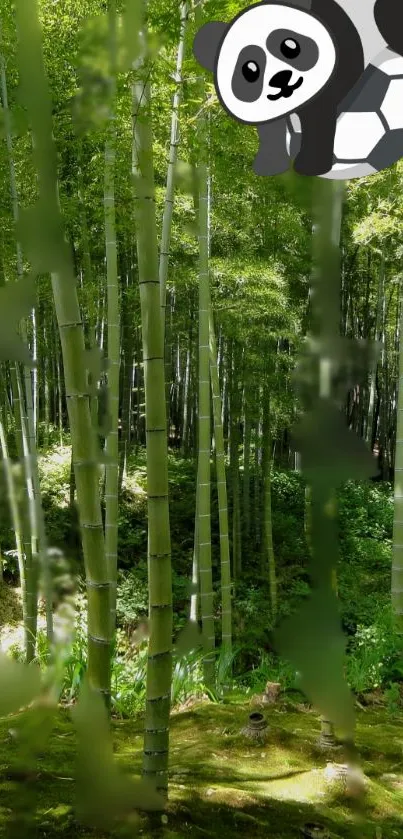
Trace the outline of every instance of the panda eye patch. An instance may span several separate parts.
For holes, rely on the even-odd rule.
[[[253,83],[257,81],[260,75],[260,70],[258,64],[254,61],[247,61],[242,67],[242,74],[247,82]]]
[[[302,34],[285,29],[278,29],[272,31],[268,37],[266,43],[268,52],[274,57],[290,64],[294,69],[305,72],[311,70],[317,63],[319,56],[319,50],[316,42],[312,39]]]
[[[239,101],[251,103],[257,101],[262,94],[266,64],[266,53],[264,49],[257,45],[252,44],[240,49],[232,77],[232,91],[234,95]]]
[[[284,57],[291,59],[298,57],[301,51],[301,49],[297,41],[292,38],[289,38],[284,40],[281,44],[280,49]]]

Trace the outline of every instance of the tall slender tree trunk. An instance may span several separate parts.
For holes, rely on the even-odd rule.
[[[109,584],[105,554],[104,537],[98,486],[98,453],[91,423],[84,338],[71,253],[64,237],[63,224],[58,197],[56,152],[52,134],[52,113],[50,92],[45,74],[37,6],[35,0],[28,5],[21,0],[17,0],[16,6],[19,41],[19,56],[20,78],[25,104],[31,124],[34,142],[33,154],[38,176],[39,205],[42,209],[43,219],[52,219],[52,228],[50,232],[45,225],[41,230],[42,239],[40,261],[36,249],[29,249],[28,255],[36,271],[50,270],[57,317],[60,333],[66,385],[66,394],[71,433],[77,491],[88,592],[88,675],[91,688],[103,695],[109,705],[110,689]],[[27,59],[28,55],[35,69],[33,74]],[[41,109],[36,108],[39,99],[42,105]]]
[[[251,450],[252,428],[252,407],[251,403],[252,397],[252,387],[250,377],[251,373],[247,370],[246,371],[244,401],[245,405],[244,418],[244,434],[243,457],[243,540],[242,549],[245,562],[247,563],[250,553],[250,534],[251,530],[250,521],[250,466]]]
[[[192,563],[192,585],[191,592],[190,615],[190,619],[193,623],[199,621],[200,611],[200,585],[199,562],[199,494],[198,490],[199,480],[199,475],[197,472],[197,478],[195,498],[195,510],[194,533],[194,543]]]
[[[188,452],[188,439],[189,419],[190,407],[189,400],[190,388],[191,366],[192,351],[193,325],[192,310],[190,316],[190,322],[188,336],[188,342],[186,352],[186,362],[184,379],[183,400],[183,409],[181,435],[181,455],[186,456]]]
[[[263,493],[263,528],[262,551],[262,574],[268,569],[270,589],[271,610],[273,621],[276,621],[277,611],[277,585],[275,561],[273,544],[272,531],[271,490],[271,457],[272,442],[270,424],[270,396],[268,383],[266,381],[263,388],[263,425],[262,429],[263,439],[262,473]]]
[[[221,402],[217,364],[217,355],[213,317],[210,306],[209,330],[210,336],[210,369],[213,411],[218,502],[220,547],[221,583],[222,646],[225,653],[230,654],[232,649],[232,617],[231,594],[232,590],[231,581],[230,556],[228,526],[228,511],[224,443],[223,435]]]
[[[332,186],[332,200],[329,218],[324,220],[325,228],[329,230],[330,241],[327,239],[327,246],[340,247],[340,241],[343,206],[344,182],[334,182]],[[322,364],[319,374],[319,397],[327,398],[332,395],[332,384],[329,364]],[[310,545],[311,541],[311,528],[313,528],[313,515],[317,516],[319,521],[322,514],[321,507],[325,506],[322,499],[319,503],[319,498],[314,498],[311,491],[309,501],[307,523],[307,533]],[[320,741],[322,745],[331,747],[335,745],[334,725],[322,715]],[[316,245],[320,247],[322,217],[317,217],[313,230],[313,240],[314,252]],[[327,506],[326,513],[329,518],[334,520],[337,516],[334,490],[327,500]],[[331,578],[325,583],[335,590],[337,589],[336,570],[333,569]],[[331,325],[335,333],[339,333],[340,326],[336,327],[334,321]],[[316,318],[318,314],[315,295],[313,303]],[[322,263],[322,271],[328,266]],[[320,580],[313,580],[313,584],[318,584]],[[337,313],[337,323],[340,317]],[[324,261],[322,254],[319,258]],[[319,324],[315,323],[316,329]]]
[[[116,134],[115,113],[114,114],[116,87],[116,15],[115,0],[109,0],[110,78],[110,100],[111,106],[105,148],[104,203],[107,277],[107,329],[108,351],[108,393],[110,420],[110,428],[106,441],[106,450],[108,458],[106,465],[105,516],[105,552],[110,582],[110,607],[111,635],[115,633],[116,619],[117,553],[118,543],[118,486],[119,472],[118,455],[119,381],[120,357],[120,322],[117,253],[115,218],[115,195],[114,182]]]
[[[168,790],[169,722],[171,695],[172,659],[172,630],[173,626],[171,552],[168,495],[167,441],[163,337],[159,278],[153,159],[153,140],[150,107],[149,62],[148,55],[140,67],[136,66],[133,87],[133,155],[132,159],[135,195],[135,217],[141,311],[145,391],[148,516],[149,636],[143,764],[143,773],[155,782],[156,789],[166,798]]]
[[[254,514],[254,539],[255,549],[259,551],[261,542],[260,515],[260,468],[260,417],[260,397],[259,390],[258,388],[257,399],[257,416],[258,418],[254,424],[254,502],[253,506]]]
[[[233,576],[234,580],[238,579],[242,570],[241,545],[241,522],[240,499],[239,462],[239,449],[240,435],[239,431],[240,413],[240,387],[239,382],[241,353],[239,347],[234,343],[232,355],[232,362],[231,377],[229,382],[230,398],[230,468],[232,491],[232,544],[233,566]]]
[[[394,508],[392,554],[392,572],[391,589],[392,609],[397,629],[402,639],[403,648],[403,290],[403,285],[401,285],[400,298],[400,314],[399,375],[398,382],[396,440],[394,470]]]
[[[176,88],[173,98],[170,141],[166,187],[159,263],[159,272],[163,329],[163,339],[165,343],[167,292],[167,281],[174,198],[175,171],[179,141],[179,112],[182,93],[182,70],[185,48],[185,40],[188,17],[188,2],[180,2],[180,36],[177,57],[175,77]],[[167,420],[169,417],[169,394],[171,367],[170,362],[170,347],[167,345],[165,357],[165,373],[167,409]]]
[[[32,383],[31,370],[26,364],[23,369],[24,373],[25,394],[22,385],[18,364],[13,365],[15,376],[13,380],[14,398],[17,398],[20,414],[20,423],[23,464],[28,500],[29,517],[31,533],[31,549],[25,557],[25,565],[30,581],[26,588],[26,595],[28,599],[27,616],[29,623],[29,636],[27,650],[27,657],[30,661],[34,656],[36,643],[38,587],[39,572],[41,569],[45,596],[46,607],[47,637],[50,644],[53,640],[53,622],[51,580],[47,559],[47,550],[44,520],[40,491],[37,452],[37,425],[38,403],[37,370],[35,369]],[[14,222],[17,224],[19,220],[18,198],[10,117],[8,106],[7,83],[3,57],[0,55],[1,94],[6,132],[6,140],[9,163],[10,188]],[[16,249],[18,279],[23,281],[23,262],[21,245],[17,239]],[[35,309],[31,313],[33,328],[33,363],[37,364],[37,339]],[[27,330],[24,320],[21,325],[21,334],[23,341],[27,344]]]
[[[214,687],[215,679],[215,659],[214,655],[215,641],[213,599],[211,552],[211,478],[210,469],[211,447],[211,421],[209,347],[209,324],[210,302],[208,242],[208,207],[207,128],[205,116],[201,114],[197,121],[200,159],[197,168],[198,196],[197,202],[199,259],[199,323],[198,368],[199,381],[198,400],[198,517],[200,593],[203,640],[205,655],[203,661],[205,683],[209,687]],[[198,88],[201,104],[205,102],[205,90],[204,79],[201,75],[198,80]],[[202,14],[201,5],[196,12],[196,25],[201,26]]]
[[[369,401],[366,439],[373,451],[375,432],[374,424],[375,407],[376,369],[377,365],[375,365],[370,374]],[[382,305],[384,290],[384,254],[382,252],[378,278],[377,293],[376,321],[375,324],[375,341],[379,340],[382,311]]]
[[[122,394],[121,423],[121,433],[119,457],[118,493],[121,492],[122,486],[126,473],[130,442],[131,391],[132,387],[133,365],[133,326],[129,322],[129,312],[126,300],[122,301],[123,349]],[[140,383],[139,379],[140,367],[137,366],[135,372],[135,384],[137,395],[137,419],[136,440],[138,440],[140,433],[139,411],[140,397]]]

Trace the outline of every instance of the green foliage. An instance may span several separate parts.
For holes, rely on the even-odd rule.
[[[385,692],[385,697],[387,702],[388,710],[392,713],[397,712],[402,706],[402,696],[401,687],[398,683],[394,682],[390,686]]]
[[[259,693],[263,692],[267,681],[279,682],[283,692],[291,689],[296,690],[298,687],[296,674],[294,669],[290,664],[271,653],[263,652],[258,665],[240,675],[237,679],[237,684],[241,687],[246,688],[248,692],[255,693]]]
[[[148,614],[147,563],[143,560],[138,563],[136,568],[129,572],[119,572],[117,595],[117,603],[116,608],[118,621],[122,624],[131,624]]]
[[[148,595],[147,564],[145,560],[141,560],[129,572],[119,572],[117,595],[117,616],[119,623],[123,626],[130,627],[148,614]],[[181,627],[189,609],[189,579],[179,574],[174,569],[172,575],[173,596],[175,611],[175,619],[174,626],[176,630]]]
[[[377,610],[380,605],[386,605],[390,597],[391,544],[393,521],[393,496],[388,485],[371,485],[364,483],[348,482],[339,493],[339,540],[341,559],[338,571],[338,584],[341,609],[344,627],[350,633],[354,633],[358,624],[368,626],[374,623]]]
[[[401,640],[394,626],[390,606],[377,609],[375,622],[369,626],[358,625],[355,635],[351,642],[346,662],[346,675],[351,688],[358,693],[372,690],[377,688],[390,687],[395,680],[403,680],[403,666]]]

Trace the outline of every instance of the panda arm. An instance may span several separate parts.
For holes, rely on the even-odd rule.
[[[301,148],[293,166],[296,172],[306,175],[318,176],[326,173],[332,168],[334,141],[336,128],[337,114],[336,106],[330,102],[324,109],[322,100],[320,110],[316,103],[303,109],[298,113],[301,123]]]
[[[286,141],[286,121],[284,117],[276,120],[261,124],[257,126],[259,141],[259,148],[253,164],[253,169],[257,175],[266,176],[280,174],[288,170],[290,165],[290,159],[287,152]]]
[[[379,31],[389,47],[399,55],[403,55],[403,5],[400,0],[377,0],[374,7],[374,16]]]

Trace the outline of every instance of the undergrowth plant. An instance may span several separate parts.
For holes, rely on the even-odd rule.
[[[369,626],[359,625],[354,637],[350,643],[346,664],[346,675],[351,688],[357,693],[374,690],[380,688],[390,688],[393,683],[403,681],[403,662],[400,638],[394,625],[393,618],[390,606],[378,608],[374,623]]]

